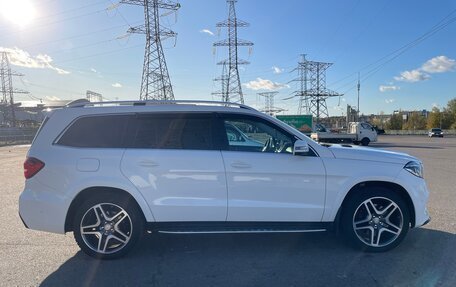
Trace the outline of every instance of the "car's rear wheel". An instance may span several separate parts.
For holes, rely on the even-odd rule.
[[[378,187],[372,187],[372,188],[361,191],[350,198],[343,208],[341,222],[343,231],[346,238],[356,246],[366,251],[373,252],[383,252],[394,248],[403,240],[409,230],[410,218],[408,207],[402,197],[393,191]]]
[[[116,194],[110,194],[108,195],[103,193],[92,197],[86,200],[80,207],[74,218],[73,225],[74,235],[75,239],[82,251],[93,257],[101,259],[112,259],[120,257],[128,253],[139,240],[144,231],[144,219],[133,199]]]

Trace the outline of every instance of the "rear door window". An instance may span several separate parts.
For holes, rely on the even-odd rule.
[[[209,114],[192,114],[174,113],[172,114],[139,114],[129,129],[129,137],[134,138],[130,146],[133,148],[156,149],[175,149],[198,150],[213,150],[217,148],[214,142],[213,134],[214,126],[213,115]]]

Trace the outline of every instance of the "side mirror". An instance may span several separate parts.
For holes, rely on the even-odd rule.
[[[307,142],[307,141],[300,140],[296,140],[295,144],[294,142],[293,154],[295,155],[299,155],[304,154],[309,152],[309,146]]]

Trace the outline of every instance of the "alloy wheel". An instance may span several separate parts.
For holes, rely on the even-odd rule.
[[[353,217],[353,228],[358,238],[365,244],[371,247],[384,247],[394,242],[399,237],[404,226],[404,217],[399,205],[390,199],[383,197],[374,197],[366,200],[359,205],[356,210]]]
[[[112,203],[100,203],[89,208],[84,215],[80,223],[80,233],[85,244],[94,251],[100,254],[109,254],[117,252],[124,248],[130,240],[133,232],[133,225],[129,214],[124,209],[117,205]]]

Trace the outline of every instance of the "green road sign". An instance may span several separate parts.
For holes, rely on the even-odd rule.
[[[277,119],[278,119],[295,128],[304,133],[310,133],[312,130],[312,116],[310,115],[277,115]]]

